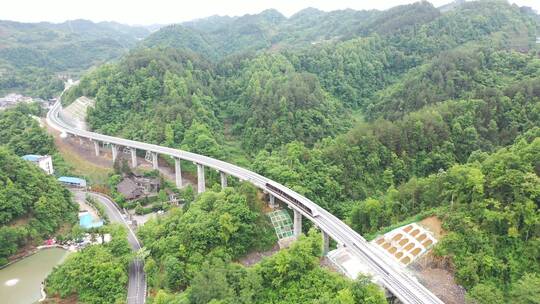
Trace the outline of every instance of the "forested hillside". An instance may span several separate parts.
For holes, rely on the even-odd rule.
[[[59,184],[54,176],[49,176],[40,168],[24,160],[3,147],[0,148],[0,265],[6,264],[8,257],[16,253],[18,249],[33,241],[38,242],[43,239],[50,237],[64,224],[72,224],[76,221],[78,206],[71,201],[71,195],[68,190]]]
[[[38,103],[28,105],[23,104],[13,109],[10,109],[0,112],[0,145],[6,146],[16,154],[20,156],[28,154],[36,154],[40,155],[53,154],[55,150],[54,144],[52,138],[43,130],[39,127],[39,123],[30,115],[40,115],[41,110]]]
[[[540,123],[540,66],[539,49],[535,42],[539,18],[535,12],[501,1],[484,0],[461,3],[441,12],[425,1],[384,11],[351,11],[324,12],[308,8],[287,19],[273,10],[241,17],[213,17],[161,29],[143,42],[146,47],[131,52],[118,64],[106,65],[85,76],[80,85],[66,93],[66,104],[82,95],[96,97],[96,106],[88,115],[89,124],[98,131],[194,151],[245,165],[300,192],[349,223],[361,233],[372,236],[385,227],[426,215],[439,214],[449,234],[435,250],[450,260],[456,271],[456,277],[478,303],[491,303],[487,294],[494,294],[497,301],[521,303],[516,299],[525,298],[527,287],[538,281],[538,269],[529,265],[539,262],[540,256],[534,246],[538,241],[538,163],[537,154]]]
[[[190,204],[186,211],[173,208],[166,217],[148,222],[139,230],[139,236],[150,254],[145,261],[145,270],[148,276],[148,282],[155,296],[152,303],[192,303],[196,304],[213,303],[310,303],[317,300],[326,303],[386,303],[383,293],[377,286],[364,279],[353,282],[320,267],[318,258],[321,253],[320,235],[314,232],[302,238],[290,248],[282,251],[252,267],[244,267],[234,261],[246,254],[249,250],[260,249],[270,246],[275,242],[274,232],[266,217],[261,211],[261,203],[254,188],[244,183],[239,189],[227,188],[219,192],[207,191]],[[186,291],[178,294],[170,292]]]
[[[126,299],[128,282],[129,262],[134,258],[127,240],[127,229],[117,224],[99,228],[98,233],[111,235],[111,241],[102,245],[90,245],[78,252],[70,254],[65,262],[54,268],[52,272],[46,279],[46,291],[49,298],[55,297],[76,299],[78,303],[98,304],[105,303],[124,303]],[[72,301],[68,299],[64,301]]]
[[[459,282],[470,291],[470,296],[482,303],[531,303],[532,298],[540,296],[540,276],[538,244],[540,240],[540,234],[538,228],[540,224],[540,128],[534,128],[518,139],[516,143],[506,148],[502,148],[492,154],[481,152],[473,153],[466,164],[456,165],[424,178],[412,178],[407,182],[395,187],[391,185],[385,195],[367,199],[355,205],[351,214],[350,222],[355,229],[364,234],[376,231],[380,228],[400,221],[412,215],[435,209],[434,213],[444,220],[444,228],[450,232],[435,249],[438,255],[451,257],[456,269],[456,276]]]
[[[63,87],[62,81],[56,76],[60,74],[78,76],[83,71],[92,66],[97,65],[118,57],[125,53],[136,44],[138,40],[145,37],[150,33],[147,29],[140,27],[133,27],[111,22],[94,23],[86,20],[73,20],[57,24],[44,22],[38,23],[23,23],[8,21],[0,21],[0,95],[12,92],[24,93],[35,97],[50,98],[61,91]]]
[[[43,239],[53,236],[59,228],[66,224],[71,225],[76,221],[78,206],[72,203],[70,193],[56,181],[55,176],[49,176],[40,168],[29,162],[23,160],[20,156],[27,154],[46,154],[53,155],[55,171],[61,173],[66,172],[66,166],[57,154],[52,139],[29,114],[39,114],[39,107],[35,104],[30,106],[20,106],[16,108],[0,112],[0,265],[6,264],[8,257],[14,254],[22,247],[31,242],[38,242]]]
[[[63,161],[54,145],[53,138],[44,129],[40,127],[40,123],[36,120],[37,116],[41,115],[43,111],[37,102],[32,104],[21,104],[14,108],[0,112],[0,146],[2,146],[19,156],[23,156],[29,154],[48,155],[52,155],[56,175],[64,175],[70,170],[68,165]]]

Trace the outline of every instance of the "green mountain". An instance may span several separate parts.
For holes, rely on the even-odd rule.
[[[329,12],[325,12],[312,8],[305,9],[287,18],[275,10],[267,10],[255,15],[246,15],[239,17],[225,17],[215,16],[170,26],[152,34],[146,41],[145,46],[165,46],[189,49],[196,52],[201,51],[198,44],[193,45],[190,39],[194,34],[184,28],[189,28],[197,33],[196,40],[201,39],[208,43],[208,47],[216,51],[211,58],[218,59],[228,55],[270,49],[293,48],[310,45],[327,41],[344,41],[355,37],[368,35],[372,33],[386,34],[397,31],[401,31],[414,26],[428,22],[439,16],[439,11],[427,2],[421,2],[410,5],[399,6],[387,11],[357,11],[349,9]]]
[[[52,137],[48,135],[29,114],[37,115],[36,107],[25,105],[0,112],[0,265],[7,263],[9,257],[18,252],[20,248],[30,244],[39,245],[43,239],[54,237],[60,228],[75,224],[77,217],[78,206],[72,202],[70,192],[61,185],[54,176],[49,176],[39,167],[21,158],[24,154],[46,154],[53,155],[54,159],[55,171],[62,173],[65,169],[62,162],[57,156]]]
[[[133,27],[112,22],[95,23],[85,20],[73,20],[57,24],[44,22],[38,23],[22,23],[10,21],[0,21],[0,95],[11,92],[18,92],[40,97],[48,98],[62,90],[63,86],[56,75],[66,75],[77,76],[90,67],[115,59],[124,54],[150,33],[145,27]]]
[[[144,47],[132,51],[118,63],[103,66],[87,74],[66,96],[67,103],[82,95],[94,96],[97,106],[87,114],[91,127],[101,132],[198,152],[247,166],[304,194],[367,236],[371,236],[390,227],[428,215],[439,215],[450,235],[435,252],[454,265],[458,282],[469,290],[472,300],[482,302],[485,295],[496,295],[496,303],[514,302],[527,297],[528,285],[538,281],[538,268],[526,266],[540,259],[536,246],[540,237],[538,226],[540,206],[537,188],[539,178],[537,149],[540,124],[540,59],[535,41],[538,34],[538,15],[529,9],[494,0],[466,2],[442,12],[425,1],[382,11],[352,11],[324,12],[310,8],[287,18],[272,10],[240,17],[215,17],[167,27],[150,35],[143,43]],[[210,186],[218,181],[215,176],[208,179]],[[538,289],[531,289],[532,297],[540,295]],[[463,229],[477,232],[477,238]]]

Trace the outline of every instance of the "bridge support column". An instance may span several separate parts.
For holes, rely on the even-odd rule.
[[[296,236],[296,237],[300,235],[302,231],[302,214],[298,211],[293,209],[294,213],[294,228],[293,226],[294,236]]]
[[[131,158],[132,168],[136,168],[137,166],[137,159],[136,150],[137,152],[136,148],[130,148],[131,156]]]
[[[329,235],[325,232],[321,230],[322,236],[322,252],[323,256],[326,256],[328,254],[329,250]]]
[[[112,159],[113,163],[115,163],[118,156],[118,146],[114,144],[111,144],[112,155]]]
[[[98,141],[92,141],[94,142],[95,154],[97,156],[99,156],[100,152],[100,148],[99,143]]]
[[[275,208],[275,198],[270,192],[269,194],[269,207],[273,209]]]
[[[150,152],[152,153],[152,162],[153,168],[154,170],[158,170],[159,166],[158,168],[158,153],[154,152]]]
[[[203,193],[205,190],[205,177],[204,166],[201,164],[197,164],[198,185],[198,193]]]
[[[220,176],[222,190],[223,189],[227,187],[227,177],[226,173],[225,173],[221,171],[220,170]]]
[[[175,177],[176,187],[178,188],[182,188],[182,181],[181,164],[181,160],[178,158],[174,158],[175,162]]]
[[[82,137],[79,137],[79,143],[81,146],[85,143],[84,142]]]

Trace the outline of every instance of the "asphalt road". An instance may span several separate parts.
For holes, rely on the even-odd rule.
[[[47,120],[50,126],[62,132],[66,137],[68,134],[102,142],[149,151],[200,164],[238,178],[243,181],[248,181],[265,192],[273,195],[301,213],[337,242],[347,247],[373,271],[375,280],[381,283],[395,295],[401,302],[409,304],[442,304],[443,302],[434,295],[421,284],[403,267],[397,263],[385,257],[360,235],[340,220],[307,198],[288,188],[276,182],[249,170],[220,160],[190,152],[101,134],[82,130],[68,125],[58,117],[58,112],[62,105],[58,102],[50,110],[47,115]]]
[[[136,259],[129,264],[129,276],[128,289],[127,304],[144,304],[146,299],[146,277],[145,277],[143,261]],[[140,244],[135,234],[120,212],[115,203],[105,196],[97,193],[88,192],[88,195],[94,198],[105,207],[105,211],[111,222],[122,224],[128,229],[128,241],[133,251],[137,251],[141,248]]]

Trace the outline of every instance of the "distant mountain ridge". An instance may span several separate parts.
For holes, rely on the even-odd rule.
[[[302,10],[287,18],[275,9],[269,9],[257,14],[249,14],[234,17],[226,16],[214,16],[167,26],[152,34],[142,44],[149,47],[157,46],[164,47],[185,48],[215,59],[232,54],[250,52],[271,48],[280,48],[284,46],[293,48],[330,40],[344,40],[371,33],[383,33],[397,30],[397,26],[406,27],[416,24],[428,22],[439,16],[440,12],[428,2],[420,2],[409,5],[398,6],[387,11],[367,10],[358,11],[349,9],[326,12],[311,7]],[[190,41],[193,39],[204,43]],[[404,18],[409,18],[404,23]],[[409,17],[414,14],[414,18]]]
[[[130,26],[114,22],[102,22],[96,23],[87,20],[79,19],[58,23],[41,22],[37,23],[28,23],[0,20],[0,95],[15,92],[48,98],[63,87],[60,81],[55,76],[59,74],[66,74],[77,76],[90,67],[118,58],[132,48],[151,33],[150,29],[139,26]]]
[[[454,0],[454,1],[443,5],[438,7],[439,10],[444,13],[452,10],[455,9],[466,2],[466,0]]]

